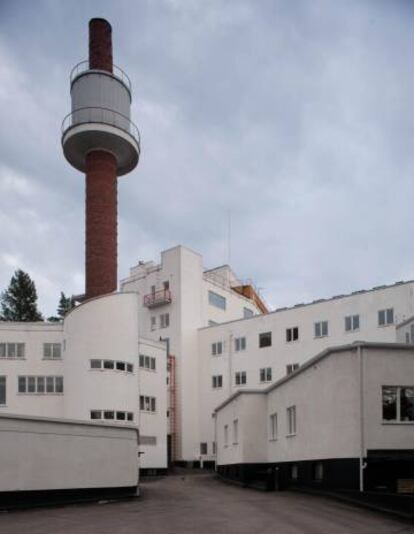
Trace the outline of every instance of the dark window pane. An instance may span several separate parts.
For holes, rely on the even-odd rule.
[[[127,366],[127,372],[131,372],[132,374],[133,370],[133,364],[128,363]]]
[[[117,411],[116,414],[116,419],[119,420],[125,420],[126,418],[126,413],[121,411]]]
[[[114,418],[114,411],[104,411],[104,419],[113,420]]]
[[[35,377],[31,376],[29,376],[28,379],[28,392],[30,393],[34,393],[36,390],[35,381]]]
[[[116,364],[116,369],[118,370],[125,371],[125,362],[117,361]]]
[[[53,393],[54,391],[54,377],[52,376],[47,376],[46,379],[46,389],[47,393]]]
[[[99,410],[92,410],[90,413],[91,419],[101,419],[102,417],[102,412]]]
[[[102,360],[94,359],[90,361],[91,368],[94,369],[100,369],[102,365]]]
[[[259,334],[259,347],[261,348],[268,347],[272,345],[272,336],[271,332],[265,332],[267,333],[263,333]]]
[[[382,390],[383,419],[384,420],[396,420],[397,416],[397,387],[383,387]]]
[[[400,410],[401,421],[414,421],[414,387],[402,387],[400,390],[400,403],[401,401]]]
[[[6,377],[4,376],[0,376],[0,405],[2,405],[6,404]]]
[[[63,393],[63,377],[61,376],[56,376],[55,379],[55,389],[56,393]]]
[[[44,393],[45,391],[45,377],[41,376],[38,376],[37,379],[37,392],[40,393]]]
[[[18,377],[18,392],[21,393],[25,393],[26,391],[26,378],[25,376],[22,376]]]
[[[104,363],[104,368],[107,369],[114,369],[114,361],[109,360],[105,360]]]

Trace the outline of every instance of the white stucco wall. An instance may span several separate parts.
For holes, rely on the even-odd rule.
[[[138,437],[136,428],[102,425],[77,421],[65,421],[46,418],[33,418],[1,414],[0,419],[0,453],[1,463],[0,492],[6,491],[54,490],[65,489],[127,487],[138,486]]]

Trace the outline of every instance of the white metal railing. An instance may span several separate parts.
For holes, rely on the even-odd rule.
[[[73,82],[78,76],[87,71],[108,72],[100,69],[91,69],[89,66],[89,60],[84,60],[75,65],[71,71],[70,76],[70,84],[72,85]],[[126,73],[119,67],[113,64],[113,69],[111,74],[118,79],[128,88],[129,92],[131,92],[131,87],[132,87],[130,79]]]
[[[140,144],[140,137],[138,128],[129,118],[122,114],[111,109],[100,107],[84,107],[73,111],[67,115],[63,120],[61,129],[62,135],[68,130],[74,126],[89,123],[99,123],[114,126],[128,133]]]

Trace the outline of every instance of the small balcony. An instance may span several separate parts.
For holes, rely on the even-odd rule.
[[[153,292],[144,296],[144,306],[148,308],[153,308],[164,305],[172,303],[171,291],[168,289],[163,289],[158,291]]]

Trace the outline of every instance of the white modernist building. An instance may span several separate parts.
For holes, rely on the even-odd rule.
[[[269,312],[251,283],[240,281],[228,265],[206,270],[199,254],[181,245],[162,252],[160,263],[140,262],[121,283],[120,292],[87,301],[70,312],[62,324],[0,324],[0,412],[25,414],[138,424],[141,436],[142,467],[150,469],[165,469],[168,449],[169,460],[193,465],[212,464],[216,458],[216,441],[213,411],[235,393],[252,389],[261,390],[302,368],[311,358],[325,350],[359,341],[380,343],[411,342],[411,319],[414,315],[414,281],[402,282]],[[396,384],[412,386],[414,379],[408,368],[406,384]]]
[[[0,323],[0,413],[49,417],[82,421],[89,421],[132,426],[137,426],[140,433],[140,445],[141,467],[145,469],[166,469],[167,395],[165,384],[167,375],[167,360],[165,343],[148,340],[139,335],[138,309],[136,295],[132,293],[116,293],[87,301],[73,309],[60,324],[52,323]]]
[[[414,488],[414,348],[412,344],[369,343],[358,342],[324,351],[304,364],[293,373],[277,381],[266,389],[238,391],[215,410],[215,430],[217,442],[217,466],[220,474],[246,484],[265,482],[269,488],[281,489],[290,485],[304,484],[324,488],[355,490],[386,490],[390,492],[412,492]]]

